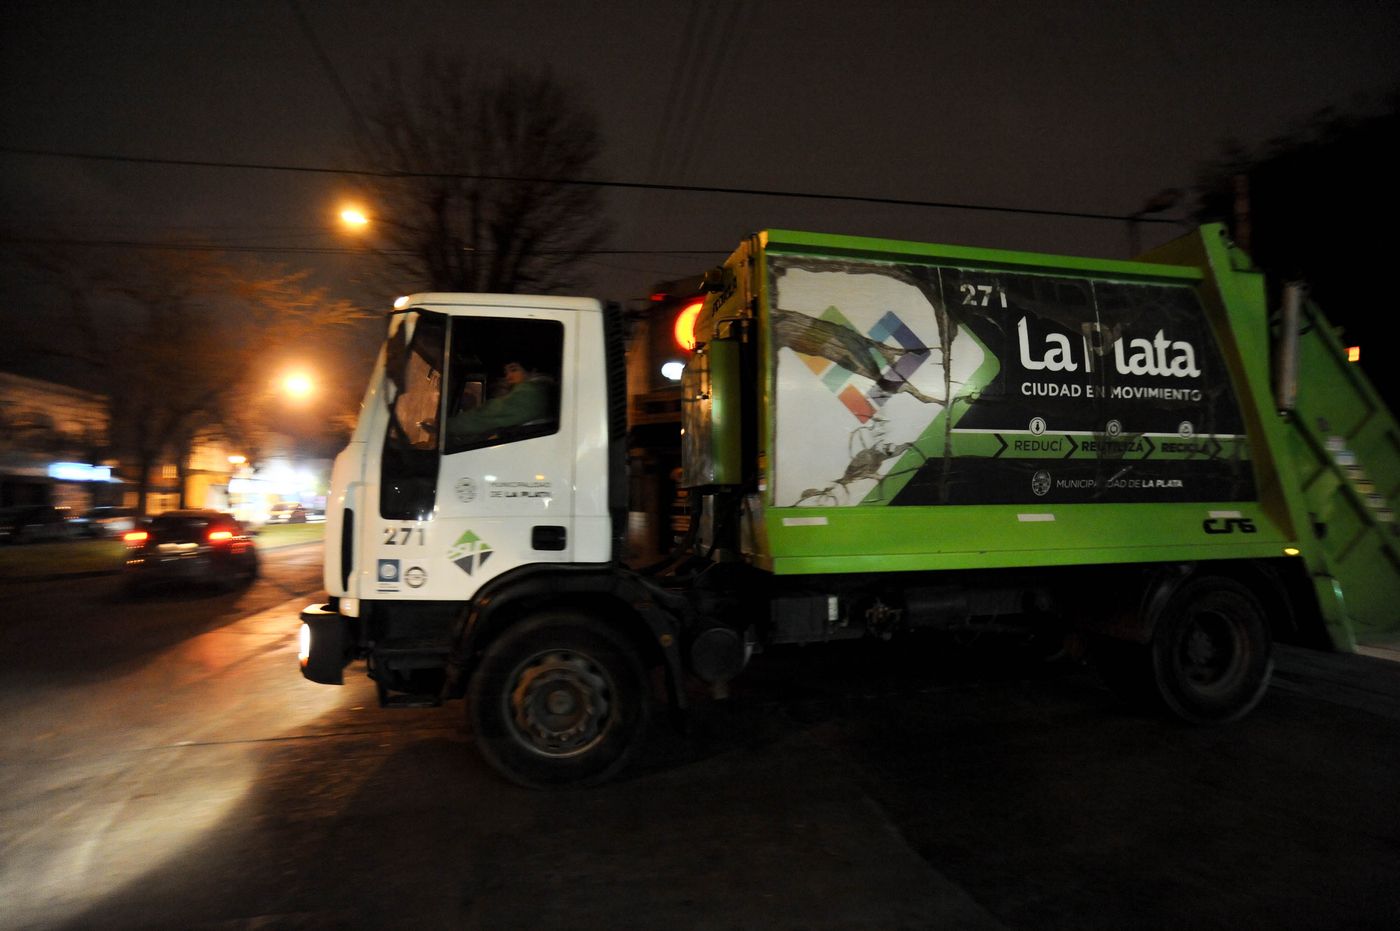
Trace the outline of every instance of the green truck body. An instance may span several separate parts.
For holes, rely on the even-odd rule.
[[[1297,399],[1291,412],[1276,404],[1269,316],[1262,277],[1215,227],[1207,227],[1146,257],[1152,261],[1121,262],[781,231],[768,231],[747,242],[728,262],[728,289],[698,322],[700,358],[685,389],[692,485],[740,483],[744,473],[740,402],[749,373],[741,364],[705,362],[748,334],[740,322],[752,319],[758,345],[755,482],[746,515],[745,557],[779,575],[1234,560],[1279,560],[1313,581],[1319,618],[1336,647],[1350,649],[1357,635],[1395,629],[1400,595],[1400,541],[1393,515],[1400,489],[1400,430],[1315,307],[1306,304],[1299,334]]]

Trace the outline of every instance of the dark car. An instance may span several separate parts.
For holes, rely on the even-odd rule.
[[[252,536],[232,515],[212,510],[176,510],[157,515],[123,536],[127,545],[126,578],[128,590],[138,591],[154,583],[182,581],[213,585],[230,589],[251,583],[258,575],[258,557]]]
[[[280,523],[305,523],[308,518],[308,512],[304,505],[297,502],[280,502],[272,506],[267,522],[271,524]]]
[[[71,519],[72,515],[68,509],[45,505],[29,505],[9,508],[0,511],[0,542],[15,543],[74,539],[81,531]]]

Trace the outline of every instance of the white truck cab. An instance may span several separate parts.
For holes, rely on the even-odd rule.
[[[600,304],[589,299],[421,293],[399,301],[352,443],[336,459],[332,482],[334,506],[328,510],[327,540],[342,542],[328,556],[324,583],[346,613],[357,613],[355,605],[375,601],[467,600],[486,581],[524,563],[604,563],[610,558],[612,529],[607,506],[608,423],[606,409],[595,400],[606,395]],[[511,423],[510,395],[528,392],[536,396],[525,421]]]
[[[466,683],[530,682],[526,741],[508,740],[492,761],[515,780],[532,784],[601,778],[620,765],[647,705],[638,693],[638,653],[656,649],[650,632],[629,643],[585,610],[562,616],[558,598],[580,606],[605,591],[614,599],[636,581],[615,566],[625,500],[625,409],[605,400],[624,396],[609,380],[622,377],[622,345],[605,346],[605,309],[594,299],[506,295],[423,293],[396,301],[385,346],[376,364],[352,440],[334,462],[326,525],[325,587],[332,601],[302,611],[301,670],[312,681],[340,684],[347,661],[363,655],[385,706],[437,704],[443,697],[464,697]],[[540,619],[567,628],[544,650],[535,649]],[[477,718],[478,734],[505,725]],[[652,595],[638,590],[621,601],[649,602]],[[492,644],[487,658],[474,644]],[[455,660],[472,656],[469,671]],[[673,641],[667,662],[677,665]]]

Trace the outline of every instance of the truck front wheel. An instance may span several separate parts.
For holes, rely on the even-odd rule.
[[[647,726],[650,710],[642,665],[635,650],[619,632],[588,616],[565,611],[539,614],[511,626],[490,645],[471,679],[470,712],[476,739],[485,758],[508,779],[530,788],[603,782],[625,767]]]
[[[1156,622],[1150,649],[1152,667],[1161,699],[1175,715],[1198,724],[1233,721],[1249,712],[1263,696],[1272,673],[1272,643],[1266,615],[1257,597],[1246,586],[1225,577],[1204,576],[1188,582],[1169,599]]]

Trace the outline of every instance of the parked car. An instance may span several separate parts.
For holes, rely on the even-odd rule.
[[[297,502],[280,502],[272,506],[267,522],[272,524],[281,523],[302,523],[307,521],[308,510],[303,505]]]
[[[9,508],[0,511],[0,543],[18,543],[74,539],[80,532],[78,525],[71,520],[72,515],[69,509],[46,505],[29,505]]]
[[[138,521],[137,511],[133,508],[106,506],[97,506],[88,511],[78,522],[83,533],[91,537],[111,537],[120,536],[136,528]]]
[[[231,515],[219,511],[191,509],[166,512],[149,519],[122,537],[127,545],[126,582],[129,591],[138,592],[155,583],[183,581],[233,588],[251,583],[258,575],[258,557],[252,536],[244,526]]]

